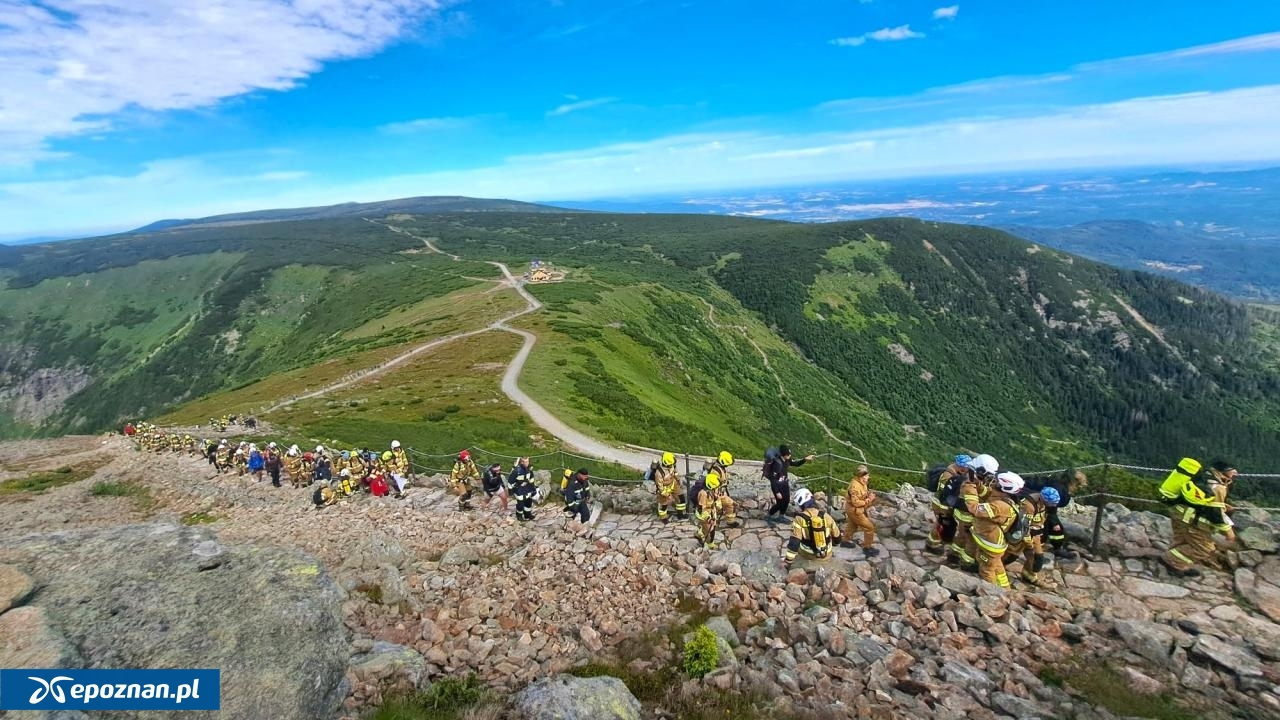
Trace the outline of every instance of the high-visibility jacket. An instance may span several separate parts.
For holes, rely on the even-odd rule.
[[[1209,525],[1215,530],[1224,531],[1232,526],[1224,512],[1226,503],[1215,495],[1211,496],[1207,494],[1196,484],[1195,479],[1201,472],[1202,466],[1200,462],[1192,458],[1183,458],[1165,479],[1159,490],[1161,498],[1164,502],[1175,507],[1175,519],[1190,524],[1201,521]]]
[[[989,494],[989,489],[975,479],[971,478],[962,483],[960,490],[961,505],[955,508],[954,515],[958,521],[969,523],[974,522],[974,509]]]

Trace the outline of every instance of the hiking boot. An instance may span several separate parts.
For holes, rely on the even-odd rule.
[[[924,549],[926,553],[937,555],[944,554],[945,549],[943,545],[932,546],[927,544]]]
[[[688,517],[687,513],[683,512],[677,512],[676,515],[677,519],[681,521],[687,521]]]
[[[874,547],[868,547],[863,549],[864,556],[869,557],[875,557],[880,554],[880,550]]]
[[[1066,560],[1076,560],[1079,554],[1063,545],[1059,545],[1054,548],[1054,553],[1055,557]]]
[[[742,522],[736,519],[726,523],[725,527],[730,528],[738,528],[742,526]]]
[[[664,525],[669,524],[670,518],[670,516],[662,516],[659,518]]]
[[[839,546],[843,548],[854,548],[859,547],[858,543],[851,541],[846,541],[839,543]]]
[[[961,562],[960,565],[960,570],[968,572],[977,572],[979,569],[978,563],[974,562],[969,563]]]

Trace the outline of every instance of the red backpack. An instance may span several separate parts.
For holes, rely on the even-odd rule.
[[[382,475],[375,475],[370,482],[370,491],[375,496],[380,497],[388,495],[389,491],[389,486],[385,479]]]

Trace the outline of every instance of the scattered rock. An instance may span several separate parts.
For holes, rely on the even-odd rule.
[[[1178,599],[1188,596],[1191,592],[1186,587],[1153,581],[1141,578],[1127,576],[1120,579],[1120,588],[1130,594],[1142,598],[1155,598]]]
[[[1168,626],[1139,620],[1116,620],[1115,625],[1116,632],[1131,650],[1158,666],[1174,669],[1170,654],[1174,643],[1174,633]]]
[[[715,633],[718,637],[722,639],[731,647],[737,647],[739,643],[738,635],[732,624],[726,616],[712,616],[704,624]]]
[[[1190,647],[1191,656],[1209,661],[1238,676],[1245,677],[1260,677],[1263,673],[1262,666],[1258,658],[1245,650],[1208,635],[1202,635],[1197,637],[1195,644]]]
[[[358,681],[378,685],[385,691],[401,690],[405,691],[417,689],[424,679],[425,662],[422,656],[411,648],[380,641],[375,643],[368,653],[352,656],[350,668]]]
[[[641,720],[641,705],[620,680],[610,677],[577,678],[571,676],[561,675],[536,681],[514,697],[513,705],[519,717],[529,720]]]
[[[32,606],[16,608],[0,616],[0,668],[53,668],[75,666],[75,653],[64,637],[51,626],[43,608]]]
[[[449,548],[443,555],[440,560],[440,566],[447,567],[480,563],[482,555],[479,549],[473,546],[465,544],[456,544]]]
[[[1238,540],[1245,548],[1258,551],[1265,554],[1275,554],[1280,551],[1280,541],[1278,541],[1276,532],[1271,528],[1260,524],[1246,528],[1237,534]]]
[[[19,605],[30,595],[33,589],[33,584],[30,578],[17,567],[5,564],[0,564],[0,613],[4,613],[12,607]]]
[[[976,575],[955,570],[944,565],[938,567],[935,573],[935,578],[940,586],[946,589],[955,595],[971,595],[976,592],[981,582]]]

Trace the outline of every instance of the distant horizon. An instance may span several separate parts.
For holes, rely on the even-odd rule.
[[[333,207],[348,204],[367,204],[419,197],[460,197],[478,200],[505,200],[597,212],[672,212],[639,210],[599,210],[588,207],[576,208],[572,205],[640,204],[677,201],[695,208],[699,200],[715,198],[721,199],[768,192],[842,190],[854,185],[866,185],[869,191],[883,190],[891,186],[965,179],[978,180],[1010,180],[1019,175],[1029,175],[1028,182],[1103,173],[1127,175],[1246,173],[1280,169],[1280,160],[1251,163],[1209,163],[1197,165],[1156,165],[1136,167],[1100,167],[1033,170],[1011,170],[861,179],[834,180],[823,182],[804,182],[670,192],[656,192],[639,195],[565,199],[529,199],[514,197],[481,197],[449,193],[380,198],[369,200],[346,200],[333,203],[266,207],[240,208],[194,217],[156,217],[118,226],[85,230],[53,231],[42,235],[0,234],[0,244],[16,246],[126,234],[159,222],[176,221],[198,221],[220,216],[269,211]],[[688,214],[715,214],[708,211],[690,210]]]
[[[1238,12],[1193,0],[1085,0],[1070,4],[939,3],[935,0],[816,0],[789,6],[757,0],[651,0],[606,4],[569,0],[368,0],[358,3],[297,3],[290,0],[227,0],[209,4],[17,0],[0,36],[0,234],[12,239],[111,232],[169,217],[192,218],[263,208],[326,206],[346,201],[453,194],[472,197],[608,199],[976,174],[1078,171],[1096,167],[1228,166],[1280,155],[1280,3],[1261,3]]]

